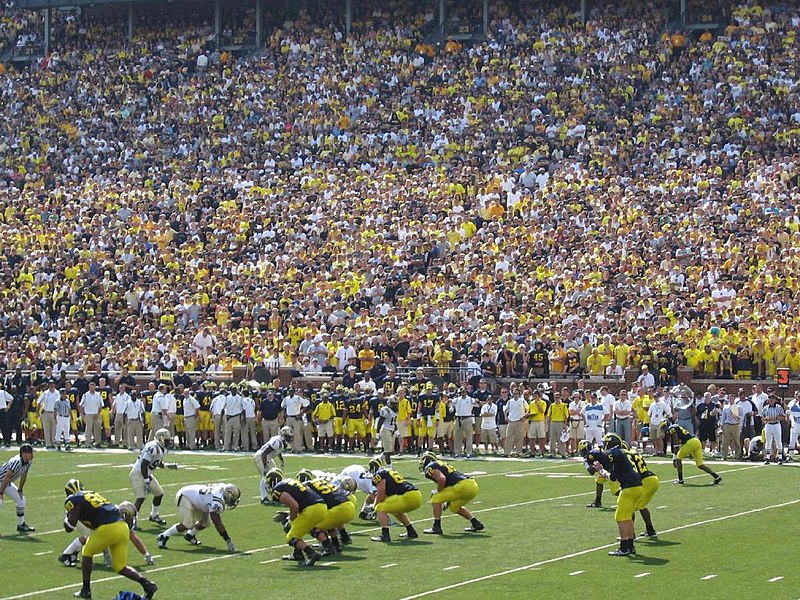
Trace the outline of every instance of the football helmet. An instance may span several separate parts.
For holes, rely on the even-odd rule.
[[[128,501],[122,501],[118,506],[121,515],[127,524],[129,528],[133,528],[138,512],[134,504]]]
[[[614,433],[608,433],[603,436],[602,440],[606,448],[610,448],[609,449],[623,446],[623,440],[618,434]]]
[[[436,460],[436,457],[434,453],[429,451],[426,451],[420,456],[419,461],[419,468],[420,472],[424,472],[428,465]]]
[[[368,463],[367,467],[369,472],[373,474],[377,473],[381,468],[385,466],[385,461],[381,458],[372,458]]]
[[[66,496],[70,496],[84,490],[83,483],[79,480],[74,478],[67,481],[64,488]]]
[[[340,480],[338,485],[340,490],[344,491],[349,494],[355,493],[357,489],[357,485],[355,480],[349,476],[343,476]]]
[[[241,492],[238,486],[226,482],[223,486],[223,499],[227,508],[232,509],[236,508],[240,500]]]
[[[279,434],[283,439],[285,441],[292,441],[294,436],[293,429],[289,426],[285,425],[279,429]]]
[[[302,468],[297,474],[295,478],[302,483],[305,483],[311,480],[315,479],[315,476],[311,470],[306,468]]]
[[[172,437],[168,429],[162,428],[155,432],[154,437],[155,441],[163,448],[167,448],[171,443]]]
[[[279,482],[283,480],[283,474],[281,470],[276,468],[272,468],[264,475],[266,484],[267,492],[271,495],[275,487]]]
[[[590,443],[586,440],[580,440],[577,447],[579,453],[583,458],[587,457],[591,449]]]

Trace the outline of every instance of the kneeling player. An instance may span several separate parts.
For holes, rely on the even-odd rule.
[[[158,548],[166,548],[169,538],[175,535],[184,534],[184,539],[193,545],[201,545],[196,536],[196,532],[206,528],[212,522],[218,534],[226,541],[228,551],[235,552],[236,548],[229,536],[221,518],[221,513],[227,508],[232,510],[238,505],[241,493],[238,487],[229,483],[218,483],[206,485],[189,485],[182,488],[176,493],[176,502],[181,521],[157,536]]]
[[[464,506],[478,495],[479,489],[477,482],[468,476],[455,470],[452,466],[436,458],[434,454],[427,452],[421,456],[419,461],[420,471],[429,479],[435,482],[437,487],[431,499],[434,520],[433,527],[423,531],[427,534],[442,534],[441,519],[443,504],[447,502],[450,511],[463,517],[472,524],[464,530],[468,532],[478,532],[484,530],[484,525]]]
[[[698,468],[711,475],[714,479],[713,484],[719,484],[723,479],[710,468],[704,464],[702,450],[702,444],[698,438],[693,435],[687,430],[679,425],[673,424],[668,427],[666,431],[667,439],[671,439],[672,443],[673,461],[673,466],[676,468],[678,476],[676,483],[680,484],[684,484],[683,473],[682,459],[686,458],[691,456]]]

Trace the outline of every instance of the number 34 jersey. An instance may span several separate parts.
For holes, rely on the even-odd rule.
[[[65,502],[65,508],[69,513],[76,507],[80,508],[79,521],[89,528],[95,530],[102,525],[113,523],[122,520],[118,507],[114,504],[105,499],[102,495],[92,491],[80,491],[82,492],[68,496]]]

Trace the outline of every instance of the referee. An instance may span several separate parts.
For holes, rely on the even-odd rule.
[[[773,441],[776,448],[776,454],[780,451],[780,458],[777,464],[782,464],[785,459],[784,451],[782,441],[782,436],[781,421],[785,420],[785,413],[784,409],[778,402],[778,398],[775,394],[771,394],[768,398],[768,404],[763,407],[761,413],[762,420],[764,424],[765,438],[765,446],[764,450],[765,460],[765,464],[770,464],[770,457]]]
[[[69,445],[70,435],[71,409],[71,405],[67,395],[67,390],[62,389],[58,400],[56,401],[54,409],[55,421],[55,433],[54,440],[57,451],[61,451],[61,445],[63,440],[64,448],[68,453],[71,449]]]

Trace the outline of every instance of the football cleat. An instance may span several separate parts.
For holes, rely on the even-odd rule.
[[[600,502],[594,501],[591,503],[586,505],[587,508],[602,508],[602,504]]]
[[[149,517],[149,521],[163,526],[167,524],[166,521],[159,516],[150,515]]]
[[[321,554],[309,547],[306,553],[307,558],[301,565],[305,567],[310,567],[314,565],[322,556]]]
[[[391,541],[390,537],[381,535],[382,536],[374,536],[370,537],[371,541],[378,542],[390,543]]]
[[[629,550],[624,550],[620,548],[614,551],[610,551],[607,553],[611,556],[629,556],[634,553]]]
[[[282,560],[293,561],[303,561],[304,557],[302,551],[295,549],[293,554],[282,555]]]
[[[464,529],[465,532],[479,532],[484,531],[485,527],[482,523],[478,522],[475,523],[475,524],[471,526]]]
[[[78,592],[76,592],[72,595],[77,598],[90,599],[92,598],[90,590],[85,590],[83,589]]]
[[[683,479],[678,479],[673,483],[683,485],[685,483]]]
[[[722,481],[722,477],[718,475],[714,478],[713,485],[715,485],[720,484]]]
[[[160,549],[164,549],[167,547],[168,537],[163,535],[164,534],[159,534],[157,537],[157,544]]]
[[[30,526],[25,523],[21,524],[17,526],[17,531],[22,533],[35,532],[35,527]]]
[[[197,539],[195,535],[188,533],[187,533],[182,537],[188,542],[192,545],[198,546],[202,543]]]
[[[352,537],[346,532],[347,531],[341,530],[340,534],[341,544],[343,545],[347,545],[352,543]]]
[[[658,533],[655,530],[651,531],[646,531],[640,534],[640,537],[648,537],[650,538],[657,537]]]
[[[151,600],[154,596],[158,588],[158,586],[152,581],[145,579],[141,581],[144,593],[143,600]]]
[[[62,554],[58,557],[58,560],[63,566],[68,567],[72,567],[76,564],[74,559],[72,555]]]
[[[433,528],[428,528],[423,530],[423,533],[427,534],[438,535],[443,535],[443,530],[439,527],[431,527]]]
[[[410,539],[416,539],[419,537],[416,531],[408,531],[400,535],[401,538]]]

